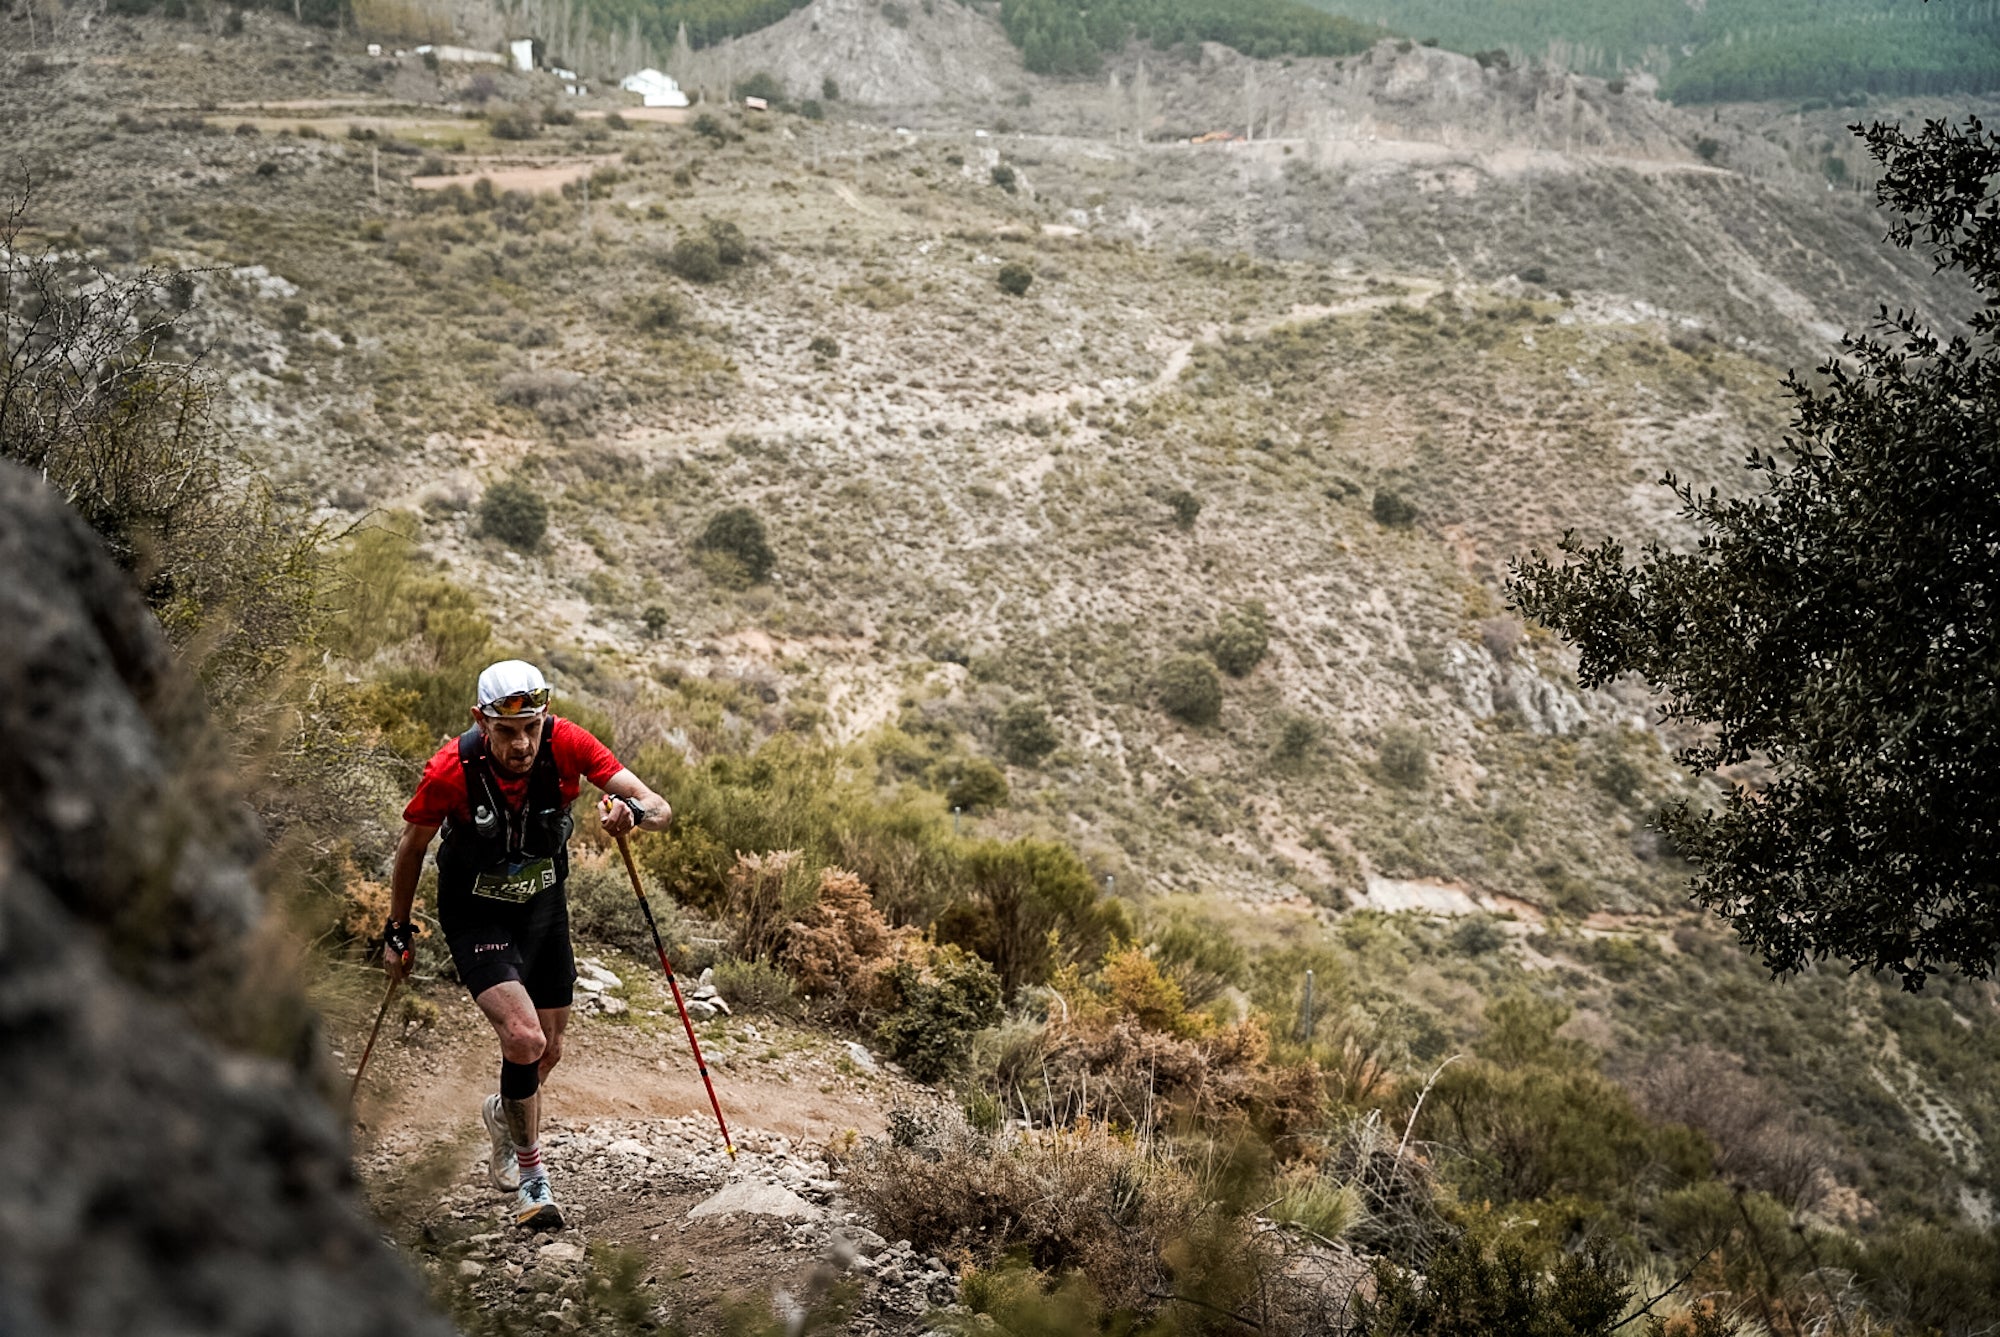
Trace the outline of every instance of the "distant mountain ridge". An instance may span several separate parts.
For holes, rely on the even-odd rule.
[[[1331,14],[1391,26],[1415,37],[1467,52],[1497,51],[1607,78],[1642,72],[1659,78],[1661,95],[1678,102],[1978,92],[2000,86],[2000,12],[1986,0],[1936,0],[1920,5],[1894,0],[1604,0],[1525,0],[1501,5],[1485,0],[1401,0],[1390,8],[1375,0],[1309,0]]]

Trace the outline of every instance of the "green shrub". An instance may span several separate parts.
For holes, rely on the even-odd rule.
[[[1166,497],[1167,504],[1173,515],[1175,525],[1184,531],[1192,529],[1202,509],[1202,503],[1194,494],[1186,490],[1176,490]]]
[[[532,552],[539,548],[546,534],[548,519],[548,506],[538,491],[519,480],[506,479],[486,489],[479,506],[479,525],[481,534],[493,537],[522,552]]]
[[[1506,935],[1485,915],[1474,915],[1463,920],[1449,937],[1454,950],[1469,956],[1480,956],[1500,949],[1506,943]]]
[[[1357,1290],[1357,1337],[1484,1337],[1502,1333],[1528,1337],[1607,1337],[1626,1305],[1631,1288],[1601,1242],[1558,1257],[1549,1271],[1519,1242],[1504,1239],[1489,1256],[1474,1239],[1466,1235],[1438,1250],[1427,1262],[1421,1278],[1382,1259],[1375,1266],[1373,1295]]]
[[[996,728],[996,737],[1002,753],[1013,763],[1025,766],[1034,765],[1053,752],[1059,743],[1059,738],[1046,710],[1037,702],[1023,699],[1011,703],[1002,714]]]
[[[747,262],[749,255],[749,245],[741,227],[732,221],[716,219],[706,220],[705,227],[708,238],[713,242],[718,262],[725,266],[740,266]]]
[[[667,257],[667,267],[675,274],[688,281],[703,284],[715,282],[723,277],[723,263],[718,245],[711,235],[685,233],[676,240]]]
[[[1405,528],[1413,525],[1419,513],[1415,506],[1393,490],[1381,489],[1374,494],[1371,510],[1376,523],[1393,528]]]
[[[990,964],[954,946],[939,946],[921,972],[905,960],[891,969],[887,984],[897,1004],[878,1029],[878,1036],[911,1077],[922,1082],[935,1082],[960,1068],[970,1051],[973,1034],[999,1020],[1001,1009],[1000,981]]]
[[[761,582],[768,578],[775,560],[766,538],[765,528],[757,515],[746,507],[733,507],[721,511],[711,518],[694,545],[697,552],[717,554],[736,563],[750,582]]]
[[[1179,989],[1188,1007],[1201,1008],[1219,997],[1227,990],[1249,982],[1248,954],[1221,923],[1176,912],[1167,924],[1149,937],[1153,960]]]
[[[711,113],[703,112],[696,117],[691,128],[698,134],[718,144],[725,143],[729,137],[729,131],[720,120]]]
[[[998,807],[1007,801],[1009,790],[1004,774],[991,762],[982,757],[953,758],[942,765],[940,776],[945,786],[946,801],[951,807],[969,810]]]
[[[821,95],[824,100],[830,102],[838,101],[840,97],[840,88],[836,79],[829,74],[822,79]]]
[[[489,133],[496,139],[512,141],[522,141],[538,137],[541,127],[533,114],[520,110],[508,110],[493,116],[489,122]]]
[[[1652,1126],[1638,1112],[1628,1092],[1600,1072],[1593,1050],[1558,1033],[1570,1010],[1562,1004],[1518,991],[1491,1004],[1475,1060],[1451,1064],[1440,1074],[1422,1118],[1425,1125],[1460,1153],[1444,1170],[1459,1183],[1464,1201],[1525,1202],[1561,1196],[1597,1204],[1626,1203],[1648,1184],[1684,1184],[1709,1174],[1713,1158],[1705,1139],[1680,1125]]]
[[[1305,1167],[1282,1178],[1276,1186],[1281,1192],[1268,1213],[1273,1219],[1293,1224],[1328,1242],[1339,1241],[1366,1212],[1357,1188]]]
[[[838,357],[840,353],[840,345],[836,340],[825,334],[814,335],[807,348],[817,359],[830,360]]]
[[[938,940],[964,946],[993,964],[1009,996],[1022,985],[1044,982],[1058,965],[1101,959],[1108,947],[1131,937],[1131,924],[1120,902],[1101,896],[1098,883],[1071,848],[1049,842],[1022,840],[1010,842],[985,841],[973,846],[963,858],[960,883],[969,894],[947,907],[935,923]]]
[[[1428,781],[1430,770],[1430,747],[1428,739],[1418,731],[1406,725],[1395,725],[1386,730],[1378,749],[1378,765],[1384,777],[1394,784],[1411,789],[1422,788]]]
[[[635,312],[635,324],[643,331],[660,333],[676,331],[682,327],[687,315],[687,304],[670,290],[646,294],[638,300]]]
[[[1199,727],[1213,725],[1219,721],[1222,698],[1220,681],[1213,666],[1207,659],[1184,654],[1168,658],[1155,673],[1155,685],[1163,710],[1185,723]]]
[[[1856,1269],[1857,1279],[1880,1316],[1902,1327],[1954,1335],[1975,1332],[1995,1311],[1995,1297],[2000,1295],[2000,1230],[1959,1225],[1907,1224],[1870,1242]]]
[[[1018,186],[1017,175],[1012,167],[1003,163],[994,166],[991,170],[990,179],[993,184],[1011,195],[1017,192]]]
[[[1026,294],[1033,282],[1034,272],[1027,264],[1017,261],[1011,261],[1002,265],[998,273],[997,280],[998,285],[1003,292],[1017,298]]]
[[[733,88],[733,97],[738,101],[752,97],[759,98],[771,103],[783,102],[787,96],[784,87],[775,76],[767,71],[757,71],[738,81]]]
[[[1630,758],[1619,753],[1607,758],[1592,777],[1599,788],[1621,805],[1629,803],[1645,782],[1645,771]]]
[[[1208,648],[1217,665],[1233,677],[1244,677],[1265,657],[1269,642],[1269,615],[1261,603],[1253,601],[1225,617],[1209,639]]]
[[[787,973],[768,962],[726,958],[715,962],[713,982],[723,999],[736,1011],[783,1015],[793,1010],[795,999],[793,980]]]
[[[1273,758],[1283,769],[1294,770],[1302,768],[1317,748],[1320,740],[1320,729],[1316,721],[1304,715],[1290,715],[1285,719],[1272,752]]]
[[[607,860],[574,858],[565,887],[571,930],[578,941],[652,955],[652,940],[622,867],[614,869]],[[662,938],[673,955],[668,923],[660,922]],[[687,967],[677,958],[673,958],[682,969]],[[655,906],[656,917],[661,907]]]

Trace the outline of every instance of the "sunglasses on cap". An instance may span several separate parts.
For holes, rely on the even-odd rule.
[[[550,690],[545,687],[508,694],[479,706],[481,714],[491,717],[511,717],[539,713],[546,709],[550,696]]]

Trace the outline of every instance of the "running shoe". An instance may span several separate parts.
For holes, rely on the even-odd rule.
[[[494,1187],[502,1193],[516,1193],[520,1187],[519,1170],[510,1135],[506,1127],[501,1107],[501,1097],[496,1093],[487,1096],[482,1105],[482,1121],[491,1141],[491,1152],[489,1162],[489,1178]]]
[[[536,1176],[522,1182],[516,1194],[516,1224],[535,1230],[554,1230],[563,1228],[564,1222],[561,1210],[553,1199],[547,1178],[543,1176]]]

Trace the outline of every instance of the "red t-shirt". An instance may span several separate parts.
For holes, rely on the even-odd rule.
[[[552,749],[564,803],[574,802],[580,791],[580,778],[587,778],[601,790],[623,766],[615,756],[588,731],[564,718],[552,717],[543,745]],[[456,737],[445,743],[427,763],[417,790],[402,814],[407,823],[425,827],[441,826],[449,815],[470,822],[471,816]],[[505,802],[517,811],[525,800],[530,776],[512,777],[496,765],[488,769]]]

